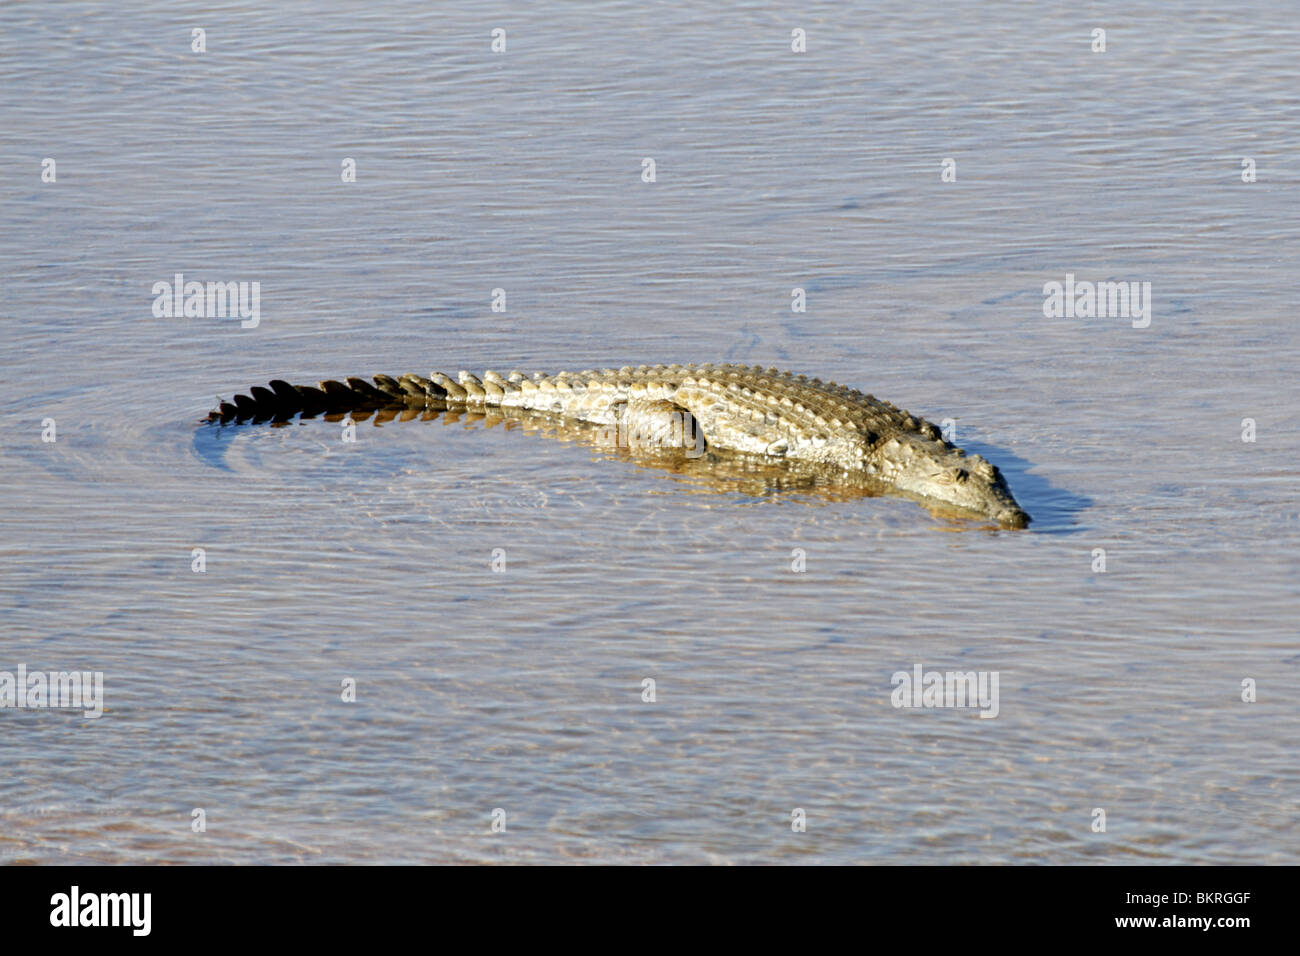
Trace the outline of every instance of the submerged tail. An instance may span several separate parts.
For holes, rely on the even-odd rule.
[[[328,380],[320,382],[318,387],[291,384],[282,380],[272,380],[268,387],[254,386],[249,395],[237,394],[232,402],[220,401],[219,407],[210,412],[205,421],[223,424],[250,421],[286,420],[298,414],[308,417],[323,413],[399,408],[445,407],[446,402],[465,397],[465,390],[441,373],[434,372],[432,379],[410,374],[396,378],[386,375],[373,376],[373,385],[362,378],[348,377],[344,381]]]

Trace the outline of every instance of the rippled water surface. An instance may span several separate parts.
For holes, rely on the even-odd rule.
[[[103,671],[104,716],[62,710],[0,709],[0,862],[399,862],[1294,863],[1297,849],[1297,435],[1300,35],[1286,6],[1136,4],[740,5],[723,14],[683,3],[504,6],[13,4],[0,7],[0,669]],[[907,501],[716,491],[579,445],[468,421],[361,423],[351,444],[334,422],[199,429],[215,399],[263,382],[430,369],[548,369],[705,360],[771,364],[852,384],[957,429],[957,442],[999,464],[1035,523],[1027,533],[956,530]],[[154,317],[152,287],[179,272],[192,279],[260,282],[260,321]],[[891,676],[922,668],[999,673],[1000,711],[894,708]],[[1044,317],[1044,283],[1077,279],[1151,283],[1151,319]]]

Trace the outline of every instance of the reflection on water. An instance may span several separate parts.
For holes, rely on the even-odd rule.
[[[1261,863],[1294,860],[1297,538],[1294,384],[1299,242],[1292,215],[1297,26],[1288,10],[1252,3],[1228,16],[1142,3],[1107,12],[956,2],[936,12],[904,4],[858,14],[744,5],[720,20],[689,5],[565,4],[510,15],[508,53],[492,54],[479,8],[322,8],[310,16],[229,2],[197,10],[0,7],[0,121],[8,146],[0,191],[0,258],[6,340],[0,359],[0,669],[103,671],[105,712],[0,708],[0,862],[512,861]],[[563,367],[719,360],[777,365],[861,387],[955,430],[955,443],[996,463],[1035,522],[1030,533],[968,532],[897,497],[865,497],[736,459],[654,457],[546,426],[452,415],[360,422],[351,443],[324,417],[277,427],[195,428],[218,392],[245,381],[314,380],[339,368]],[[179,273],[203,281],[259,281],[261,322],[152,315],[153,285]],[[1151,283],[1151,322],[1044,316],[1043,285],[1066,277]],[[1000,711],[892,707],[893,674],[923,670],[999,673]],[[1091,52],[1093,18],[1110,23],[1107,52]],[[189,25],[206,24],[208,51],[190,51]],[[807,29],[808,53],[789,52],[791,26]]]

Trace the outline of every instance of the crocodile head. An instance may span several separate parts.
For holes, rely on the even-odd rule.
[[[1027,527],[1031,519],[1014,499],[1002,474],[996,467],[978,455],[967,456],[965,452],[944,442],[917,435],[891,440],[879,448],[867,470],[876,474],[904,493],[939,511],[951,511],[965,517],[991,519],[1001,527],[1018,529]]]

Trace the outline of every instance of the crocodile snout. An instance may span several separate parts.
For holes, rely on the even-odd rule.
[[[1014,529],[1025,529],[1032,519],[1027,513],[1018,508],[1007,508],[998,513],[995,520],[1003,527]]]

